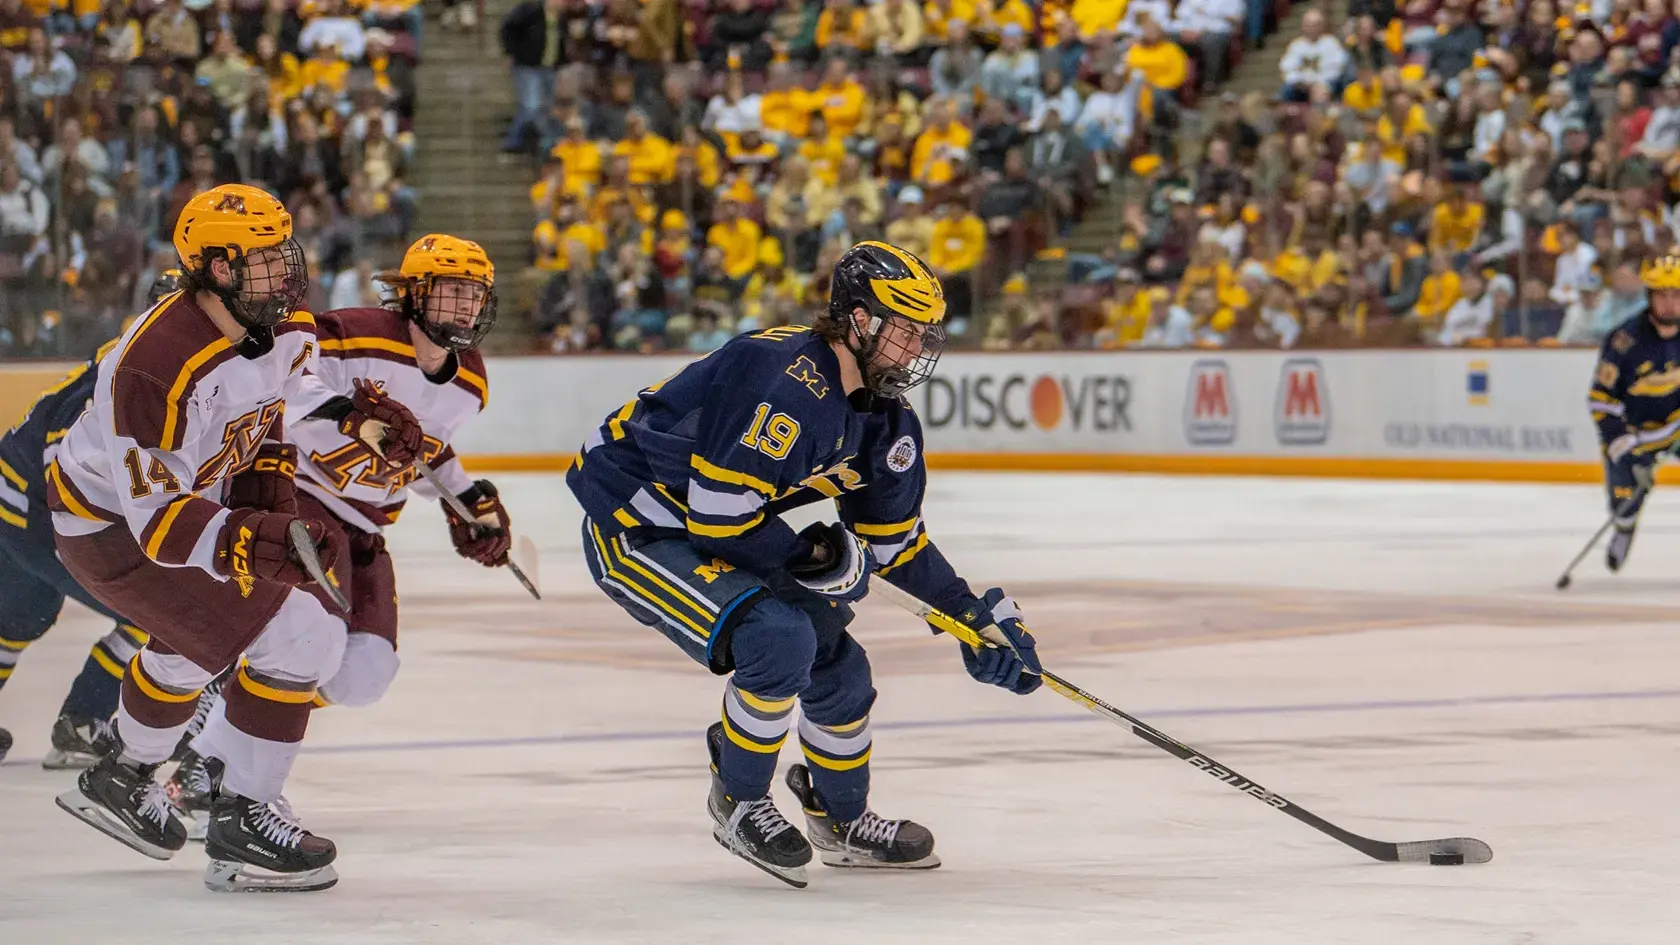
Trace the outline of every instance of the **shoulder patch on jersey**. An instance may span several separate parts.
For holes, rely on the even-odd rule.
[[[1601,361],[1598,366],[1596,374],[1596,379],[1601,386],[1613,389],[1619,377],[1619,368],[1613,363],[1606,361]]]
[[[913,439],[908,435],[903,435],[895,442],[889,450],[886,459],[886,463],[889,469],[896,473],[903,473],[909,470],[915,462],[917,457],[917,448]]]
[[[1624,330],[1618,330],[1611,336],[1610,345],[1613,350],[1618,353],[1626,353],[1634,345],[1634,340],[1631,334]]]

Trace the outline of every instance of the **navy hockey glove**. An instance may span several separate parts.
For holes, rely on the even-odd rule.
[[[1036,643],[1023,622],[1021,612],[1014,600],[998,588],[991,588],[955,618],[977,631],[995,624],[1012,645],[1014,650],[1002,647],[977,649],[959,643],[965,668],[976,681],[1001,687],[1022,696],[1040,687],[1042,667],[1036,655]]]
[[[1654,455],[1638,455],[1633,448],[1638,445],[1638,436],[1630,433],[1617,438],[1606,446],[1606,456],[1626,479],[1631,479],[1641,491],[1648,491],[1653,487],[1658,456]]]
[[[854,534],[837,523],[813,523],[799,534],[814,546],[809,558],[790,567],[790,573],[803,586],[823,596],[850,603],[862,599],[867,593],[867,580],[876,563],[868,547]]]

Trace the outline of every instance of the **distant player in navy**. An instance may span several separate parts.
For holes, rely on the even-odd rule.
[[[599,587],[640,622],[657,629],[715,674],[727,675],[721,720],[706,733],[713,771],[709,808],[719,844],[783,881],[803,888],[814,845],[826,866],[924,869],[939,866],[931,831],[911,820],[886,820],[869,810],[870,711],[875,698],[868,658],[846,628],[874,573],[977,628],[996,624],[1020,652],[962,647],[963,664],[975,679],[1024,694],[1040,685],[1034,643],[1013,600],[996,587],[976,597],[929,538],[921,510],[926,481],[920,424],[902,395],[930,376],[944,344],[945,300],[940,282],[920,259],[892,245],[864,241],[845,253],[834,267],[830,307],[811,328],[785,327],[742,336],[629,401],[590,435],[567,480],[584,510],[585,558]],[[810,841],[778,812],[769,791],[797,697],[799,742],[808,762],[788,771],[788,783],[804,806]],[[841,523],[817,523],[796,534],[780,513],[827,499],[835,500]]]
[[[117,627],[96,642],[62,705],[51,734],[51,749],[42,763],[48,769],[83,768],[94,764],[106,742],[128,663],[149,638],[145,632],[121,618],[87,592],[67,573],[57,555],[51,518],[45,499],[44,468],[59,442],[93,396],[98,360],[116,343],[114,339],[42,394],[23,419],[0,440],[0,602],[0,688],[9,680],[24,650],[54,626],[67,597],[115,621]],[[151,286],[148,308],[178,289],[179,270],[167,270]],[[11,734],[0,727],[0,760],[14,743]]]
[[[1604,341],[1589,397],[1589,407],[1598,428],[1603,449],[1610,508],[1616,522],[1607,553],[1607,567],[1614,572],[1627,560],[1641,509],[1653,483],[1658,458],[1680,442],[1680,256],[1670,255],[1648,262],[1642,269],[1642,280],[1649,293],[1649,308],[1615,329]]]

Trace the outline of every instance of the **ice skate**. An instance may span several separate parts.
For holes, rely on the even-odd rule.
[[[66,811],[133,849],[155,859],[167,860],[186,843],[186,828],[171,812],[164,787],[153,778],[158,764],[134,765],[119,761],[114,751],[78,776],[77,786],[59,795],[56,803]]]
[[[808,885],[806,866],[811,860],[811,846],[793,825],[783,817],[769,796],[740,802],[728,795],[718,771],[722,734],[722,723],[714,723],[708,731],[708,745],[712,760],[712,784],[707,806],[714,823],[713,836],[722,847],[795,888],[803,888]]]
[[[1623,526],[1618,524],[1614,530],[1608,544],[1606,556],[1606,566],[1612,573],[1618,572],[1628,557],[1635,534],[1636,525]]]
[[[835,867],[921,870],[937,868],[942,862],[933,851],[934,838],[928,829],[910,820],[885,820],[869,810],[851,823],[836,823],[824,809],[812,786],[807,766],[800,764],[789,768],[786,783],[803,804],[811,843],[824,865]]]
[[[284,800],[268,804],[234,794],[218,794],[213,800],[205,845],[210,861],[203,878],[208,889],[220,892],[301,892],[323,890],[334,886],[339,878],[331,865],[336,858],[336,848],[330,840],[310,834],[297,820]]]
[[[42,768],[50,770],[85,769],[94,765],[107,753],[115,747],[114,734],[111,724],[108,720],[60,715],[51,732],[51,749],[42,761]]]
[[[0,728],[0,761],[4,761],[4,759],[9,752],[13,744],[13,738],[9,732],[5,728]]]
[[[166,792],[172,807],[188,828],[188,841],[204,841],[209,824],[211,807],[220,787],[224,765],[220,759],[203,757],[188,749],[166,785]]]

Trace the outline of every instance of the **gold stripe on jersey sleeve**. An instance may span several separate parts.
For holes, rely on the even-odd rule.
[[[182,424],[180,407],[188,389],[200,369],[214,357],[232,348],[232,343],[224,336],[211,343],[197,353],[184,364],[169,392],[165,406],[165,416],[160,439],[160,447],[171,451],[175,449],[177,428]]]

